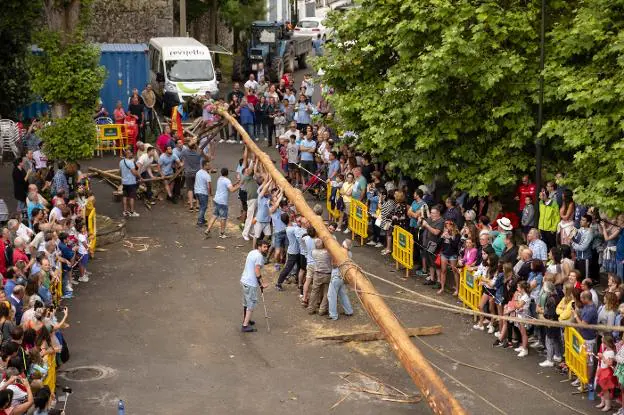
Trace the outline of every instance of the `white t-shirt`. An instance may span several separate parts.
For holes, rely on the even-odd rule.
[[[33,159],[35,163],[35,168],[37,169],[41,169],[46,167],[47,165],[47,158],[43,153],[41,150],[38,150],[33,153]]]
[[[84,255],[88,254],[88,250],[86,246],[88,246],[88,240],[87,236],[81,233],[77,234],[77,238],[79,242],[79,246],[78,251],[79,255]]]
[[[55,207],[51,209],[49,216],[49,222],[52,222],[54,217],[57,222],[58,222],[64,219],[61,211],[58,207],[55,206]]]
[[[518,299],[518,301],[523,302],[523,307],[517,311],[518,313],[518,317],[525,318],[529,318],[530,316],[530,298],[528,294],[524,292]]]
[[[204,169],[200,169],[196,174],[195,178],[195,182],[194,189],[195,194],[200,194],[208,196],[209,194],[209,189],[208,185],[211,181],[211,177],[209,173]]]
[[[262,267],[265,262],[265,258],[260,251],[256,249],[250,252],[247,256],[244,270],[240,281],[244,284],[249,286],[256,287],[258,286],[257,276],[255,270],[256,266]]]
[[[34,233],[33,231],[22,223],[20,223],[17,232],[16,230],[16,235],[22,238],[25,242],[25,243],[29,243]]]
[[[137,161],[137,164],[140,164],[140,169],[139,167],[138,173],[141,174],[147,170],[152,164],[155,160],[146,153],[145,153],[141,155]]]
[[[231,180],[224,176],[220,176],[218,180],[214,200],[214,202],[223,205],[227,205],[229,196],[229,187],[232,185]]]
[[[257,90],[259,84],[258,83],[256,80],[249,80],[245,82],[244,87],[250,89],[255,90],[253,91]]]

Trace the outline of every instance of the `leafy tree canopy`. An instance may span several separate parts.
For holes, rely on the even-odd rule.
[[[446,179],[472,194],[496,193],[515,183],[520,175],[534,171],[534,159],[538,94],[540,1],[487,0],[476,3],[468,0],[391,0],[383,2],[364,0],[359,8],[330,16],[330,25],[335,27],[339,39],[327,46],[326,56],[317,61],[324,71],[323,81],[334,87],[336,92],[330,99],[344,127],[359,132],[359,147],[389,162],[390,166],[422,180]],[[547,8],[544,127],[540,134],[544,140],[545,170],[553,174],[558,168],[567,173],[569,186],[574,188],[581,201],[624,212],[624,194],[621,134],[622,122],[622,45],[623,1],[586,0],[582,1],[548,1]]]

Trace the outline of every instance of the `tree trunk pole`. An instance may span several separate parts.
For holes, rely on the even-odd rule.
[[[393,351],[399,359],[406,370],[427,401],[434,413],[460,415],[466,414],[465,410],[449,392],[440,378],[428,363],[426,359],[410,339],[404,328],[395,315],[380,296],[376,295],[377,291],[371,282],[356,267],[349,267],[343,276],[350,285],[359,291],[358,296],[369,315],[377,324],[384,334]],[[342,264],[349,260],[348,256],[331,234],[326,227],[321,216],[316,215],[308,205],[300,190],[294,189],[276,168],[267,154],[262,151],[251,139],[239,123],[229,113],[219,109],[219,114],[227,120],[238,132],[242,137],[249,150],[253,152],[277,185],[283,189],[285,194],[295,205],[297,209],[310,223],[315,228],[318,237],[322,239],[326,248],[337,263]]]

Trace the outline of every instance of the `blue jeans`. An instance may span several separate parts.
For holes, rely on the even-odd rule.
[[[209,196],[204,194],[195,194],[196,197],[199,203],[199,211],[197,220],[197,224],[200,225],[204,225],[206,222],[205,216],[208,205],[208,202]]]
[[[338,300],[339,298],[346,315],[353,315],[353,309],[351,305],[343,279],[339,276],[332,276],[330,282],[328,292],[329,313],[329,317],[335,320],[338,320]]]
[[[243,127],[244,129],[252,140],[255,140],[254,135],[254,124],[243,124]]]
[[[72,293],[66,289],[71,285],[70,279],[72,270],[71,269],[69,270],[63,270],[62,275],[62,287],[63,295],[71,294]]]

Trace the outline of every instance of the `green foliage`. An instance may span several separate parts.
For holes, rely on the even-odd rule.
[[[238,31],[243,31],[248,29],[253,21],[256,20],[262,19],[265,11],[265,4],[264,0],[247,0],[243,1],[235,0],[218,0],[219,6],[219,13],[224,22],[231,28]]]
[[[33,77],[32,86],[35,91],[42,96],[45,102],[54,103],[60,102],[83,109],[94,109],[105,77],[105,69],[99,65],[100,52],[97,48],[78,39],[62,47],[59,34],[43,31],[36,36],[37,44],[45,52],[32,58],[32,67]]]
[[[32,22],[37,20],[41,14],[42,4],[41,0],[24,1],[16,0],[4,0],[2,4],[2,13],[0,13],[0,43],[3,47],[3,51],[0,55],[0,113],[4,116],[10,116],[14,115],[18,107],[27,103],[31,96],[29,85],[29,73],[26,61],[27,56],[31,53],[29,48],[31,44]]]
[[[54,120],[53,124],[45,128],[41,131],[41,137],[44,142],[44,153],[51,159],[57,160],[74,161],[81,159],[92,157],[97,141],[97,133],[95,124],[92,117],[92,111],[84,109],[83,110],[71,109],[69,117]]]

